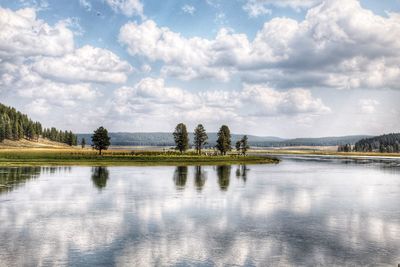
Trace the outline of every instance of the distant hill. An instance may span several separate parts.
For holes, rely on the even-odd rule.
[[[272,146],[336,146],[340,145],[349,144],[353,145],[358,141],[364,138],[367,138],[372,136],[364,135],[352,135],[350,136],[331,137],[311,138],[298,138],[285,140],[271,145]]]
[[[273,147],[296,146],[333,146],[351,143],[352,144],[364,138],[371,137],[366,135],[335,137],[311,138],[284,139],[278,137],[268,136],[264,137],[260,136],[248,135],[250,145],[257,147]],[[111,140],[111,144],[115,146],[174,146],[174,142],[172,133],[161,132],[141,133],[113,132],[109,133]],[[215,146],[217,137],[217,133],[213,132],[214,133],[208,133],[208,146]],[[78,140],[85,138],[87,144],[91,145],[91,134],[78,134]],[[232,146],[234,146],[235,142],[241,139],[243,135],[241,134],[232,134]],[[192,143],[193,140],[193,133],[189,133],[189,138]]]

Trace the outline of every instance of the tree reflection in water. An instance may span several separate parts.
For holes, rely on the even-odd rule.
[[[197,191],[201,192],[205,184],[206,179],[207,179],[205,170],[203,171],[201,166],[195,166],[194,178],[195,184]]]
[[[246,165],[239,165],[236,170],[236,176],[238,179],[242,179],[245,183],[247,179],[247,173],[249,170]]]
[[[109,172],[107,168],[108,167],[93,167],[92,170],[92,174],[91,178],[94,185],[94,186],[100,190],[101,190],[106,187],[107,181],[109,178]]]
[[[218,183],[221,191],[227,191],[229,186],[231,171],[231,166],[229,165],[220,165],[222,166],[217,166],[217,169]]]
[[[21,167],[11,168],[7,167],[5,168],[0,168],[0,193],[10,191],[14,189],[18,186],[24,184],[25,184],[26,181],[39,177],[39,176],[41,172],[41,167]]]
[[[177,166],[175,169],[173,178],[176,188],[181,190],[184,189],[184,188],[186,184],[188,172],[188,167],[186,166]]]

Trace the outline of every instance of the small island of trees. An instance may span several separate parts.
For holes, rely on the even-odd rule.
[[[190,146],[189,143],[190,142],[188,133],[186,125],[180,122],[176,127],[173,133],[175,144],[175,149],[183,153],[188,150]],[[225,155],[232,150],[231,141],[231,135],[229,127],[225,125],[222,125],[219,130],[217,134],[216,146],[215,147],[221,155]],[[193,146],[197,154],[202,155],[202,150],[207,143],[208,136],[204,127],[201,123],[194,130],[194,139]],[[248,140],[246,134],[241,140],[236,143],[236,148],[239,154],[246,155],[247,150],[249,149]]]

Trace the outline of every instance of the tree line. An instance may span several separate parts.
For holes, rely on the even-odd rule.
[[[350,151],[359,152],[370,152],[393,153],[400,153],[400,133],[393,133],[389,134],[367,138],[362,139],[356,142],[354,146],[352,146],[349,144],[339,146],[338,149],[339,152],[352,152]]]
[[[24,138],[30,140],[34,141],[38,141],[39,137],[47,138],[49,140],[67,144],[71,146],[77,144],[77,136],[70,131],[62,131],[55,128],[43,128],[40,122],[34,121],[29,118],[26,114],[23,114],[12,107],[8,107],[0,103],[0,143],[6,139],[18,141]]]
[[[217,134],[216,146],[215,147],[220,153],[221,155],[225,155],[232,150],[231,141],[231,135],[229,127],[225,125],[222,125],[219,130]],[[189,144],[190,141],[186,125],[180,122],[175,128],[173,135],[176,147],[175,148],[182,153],[189,149],[190,145]],[[197,153],[201,155],[203,147],[207,144],[208,136],[204,127],[201,123],[194,130],[194,140],[193,145]],[[245,134],[242,139],[236,142],[236,149],[240,154],[245,155],[249,148],[247,136]]]

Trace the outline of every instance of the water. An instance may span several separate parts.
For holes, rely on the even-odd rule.
[[[0,168],[0,266],[149,266],[273,266],[348,265],[352,266],[371,265],[396,266],[400,261],[400,169],[396,162],[356,162],[347,160],[286,158],[279,165],[180,167],[120,167]]]

